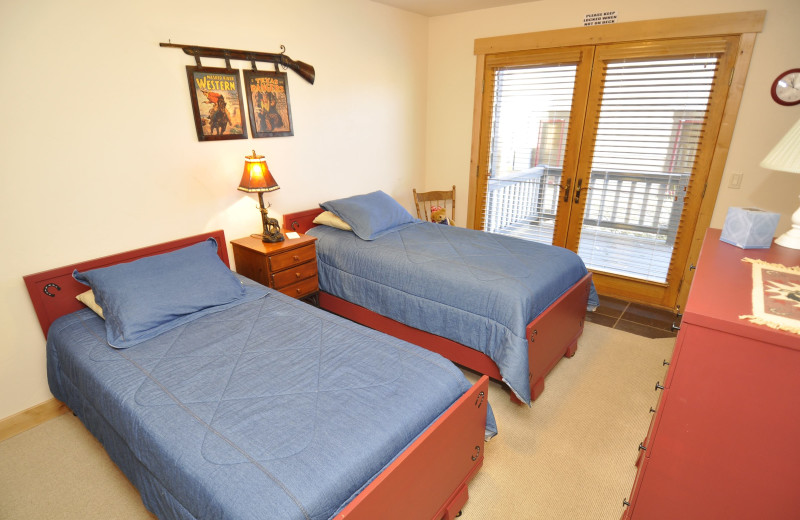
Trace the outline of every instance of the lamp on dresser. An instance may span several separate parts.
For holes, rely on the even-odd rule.
[[[243,175],[238,189],[250,193],[258,193],[259,203],[259,207],[262,218],[263,232],[259,235],[253,235],[261,238],[262,242],[280,242],[284,240],[283,236],[280,232],[280,226],[277,220],[268,216],[268,210],[269,204],[265,207],[263,199],[263,193],[278,190],[279,186],[273,177],[268,167],[264,156],[257,155],[253,149],[252,156],[246,156]]]
[[[760,166],[765,168],[793,173],[800,174],[800,121],[799,119],[789,131],[778,143],[761,163]],[[775,243],[781,246],[794,249],[800,249],[800,207],[791,216],[792,227],[786,232],[776,239]]]

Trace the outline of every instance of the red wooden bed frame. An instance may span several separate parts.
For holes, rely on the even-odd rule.
[[[528,343],[531,402],[544,391],[544,378],[562,357],[571,357],[576,353],[578,340],[583,331],[592,273],[588,273],[569,289],[557,300],[526,326],[526,336]],[[320,290],[319,301],[322,308],[374,329],[378,330],[438,353],[460,365],[501,382],[502,377],[495,362],[486,354],[448,339],[411,327]],[[321,207],[284,215],[284,229],[303,233],[315,226],[313,219],[322,212]],[[511,391],[511,401],[521,402]]]
[[[412,518],[439,520],[453,520],[468,499],[467,485],[482,465],[484,456],[484,438],[488,391],[488,379],[485,375],[467,391],[402,453],[345,508],[336,516],[336,520],[354,520],[379,518],[402,520]],[[23,277],[45,337],[51,324],[56,318],[85,307],[75,297],[88,289],[72,277],[73,269],[81,271],[112,265],[175,250],[214,237],[218,244],[218,254],[226,265],[230,265],[223,231],[219,230],[29,275]]]

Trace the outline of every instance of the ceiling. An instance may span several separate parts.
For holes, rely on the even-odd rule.
[[[454,14],[469,11],[530,2],[531,0],[371,0],[374,2],[391,6],[426,16],[434,16]]]

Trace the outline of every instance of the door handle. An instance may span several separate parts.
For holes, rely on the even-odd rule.
[[[577,181],[574,199],[574,203],[579,203],[581,191],[582,189],[582,179],[578,179]]]
[[[576,204],[580,202],[580,196],[583,189],[588,190],[592,188],[588,186],[585,188],[582,187],[582,179],[578,179],[577,182],[575,191],[574,202]]]
[[[564,196],[563,201],[565,202],[569,202],[570,191],[571,187],[572,179],[571,177],[566,179],[566,185],[561,188],[564,189]]]

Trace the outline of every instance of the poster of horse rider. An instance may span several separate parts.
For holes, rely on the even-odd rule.
[[[289,99],[287,77],[286,73],[278,72],[251,70],[243,70],[249,112],[250,127],[254,138],[262,137],[293,136],[293,131]]]
[[[186,66],[197,134],[200,141],[207,141],[237,139],[247,139],[247,129],[243,120],[243,100],[239,77],[239,71],[234,69]]]

